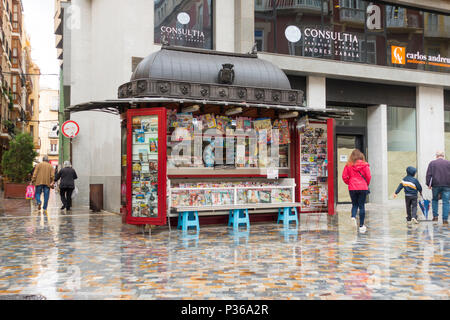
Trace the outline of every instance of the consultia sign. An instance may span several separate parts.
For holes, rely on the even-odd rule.
[[[68,138],[73,138],[77,136],[80,130],[78,123],[74,121],[70,120],[69,120],[65,122],[64,122],[61,130],[64,136]]]

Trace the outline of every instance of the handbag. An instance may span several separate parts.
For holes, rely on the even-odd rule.
[[[25,196],[27,200],[33,200],[35,197],[35,186],[30,184],[30,185],[27,186],[26,190],[26,194]]]
[[[368,187],[367,194],[370,194],[370,190],[369,185],[367,182],[366,178],[362,175],[360,171],[357,172],[360,174],[360,175],[365,181]]]
[[[71,198],[71,199],[75,199],[78,194],[78,189],[75,185],[75,187],[72,193]]]

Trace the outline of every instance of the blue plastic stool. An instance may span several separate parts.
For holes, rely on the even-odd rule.
[[[278,210],[278,214],[277,225],[281,219],[282,220],[284,225],[286,226],[290,224],[291,221],[295,221],[297,226],[299,224],[297,212],[297,208],[295,207],[287,207],[283,208],[279,208]],[[292,215],[292,209],[294,209],[294,213]]]
[[[182,214],[180,211],[178,214],[178,220],[177,229],[181,229],[182,225]]]
[[[231,210],[233,209],[229,210],[229,217],[228,226],[231,226],[233,223],[233,210]]]
[[[199,231],[200,230],[199,225],[198,212],[196,211],[185,211],[187,212],[182,212],[181,227],[183,231],[187,231],[189,227],[196,227],[197,231]]]
[[[250,226],[248,211],[248,209],[234,209],[232,215],[230,214],[231,219],[230,217],[229,225],[232,224],[234,229],[234,230],[238,230],[239,225],[241,224],[245,224],[248,229]]]

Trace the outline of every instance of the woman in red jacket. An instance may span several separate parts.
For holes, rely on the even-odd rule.
[[[356,227],[356,214],[359,207],[360,227],[360,232],[363,233],[367,230],[364,224],[365,214],[365,203],[368,192],[368,188],[371,179],[371,175],[369,165],[365,160],[364,154],[356,148],[352,152],[343,172],[342,177],[343,181],[347,184],[352,202],[352,220]]]

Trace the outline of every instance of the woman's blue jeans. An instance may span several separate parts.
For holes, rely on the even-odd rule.
[[[367,195],[367,190],[350,190],[350,195],[352,202],[352,217],[356,218],[356,215],[359,208],[360,226],[364,226],[365,215],[365,203]]]
[[[49,197],[50,189],[47,185],[38,185],[40,186],[36,186],[36,201],[38,205],[41,203],[40,197],[42,192],[44,192],[44,200],[43,209],[45,210],[47,209]]]

